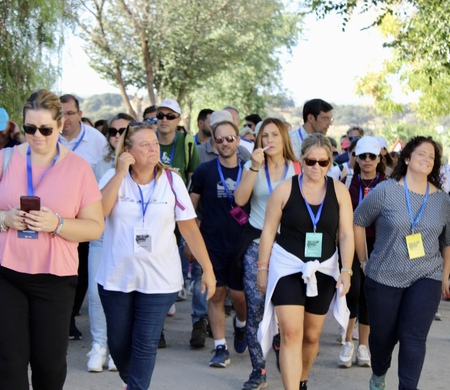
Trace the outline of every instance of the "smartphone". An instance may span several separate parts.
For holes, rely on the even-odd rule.
[[[32,210],[40,210],[40,197],[36,196],[21,196],[20,199],[20,209],[28,213]]]

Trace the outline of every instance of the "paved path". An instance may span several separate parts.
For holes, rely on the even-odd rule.
[[[210,368],[208,364],[213,346],[213,340],[208,337],[206,348],[198,350],[191,350],[188,343],[191,331],[190,308],[190,296],[187,301],[177,303],[177,312],[175,316],[166,320],[166,338],[168,345],[167,349],[158,350],[157,360],[151,386],[153,390],[179,389],[192,390],[239,390],[251,371],[250,359],[247,352],[242,355],[231,352],[231,363],[226,369]],[[328,316],[322,335],[320,353],[310,374],[308,388],[312,390],[366,390],[371,373],[369,368],[352,367],[348,369],[337,368],[337,360],[341,346],[336,342],[337,324],[332,318]],[[428,340],[427,349],[427,356],[419,385],[421,390],[447,390],[450,386],[450,302],[443,301],[439,307],[444,321],[434,321]],[[87,354],[90,349],[90,338],[87,309],[84,305],[81,317],[77,317],[77,324],[85,337],[80,341],[70,341],[68,356],[68,373],[65,390],[88,390],[113,389],[122,390],[122,383],[117,372],[88,373],[86,370]],[[269,389],[283,389],[280,375],[276,369],[274,353],[270,352],[267,365]],[[397,364],[395,351],[393,366],[387,376],[387,390],[394,390],[398,388],[396,373]],[[227,317],[227,340],[232,350],[232,317]]]

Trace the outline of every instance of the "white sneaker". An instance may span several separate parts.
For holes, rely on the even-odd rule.
[[[187,296],[186,289],[187,288],[183,287],[182,288],[178,293],[177,301],[183,301],[187,299]]]
[[[112,355],[109,355],[108,364],[108,370],[111,371],[118,371],[116,366],[111,356]]]
[[[435,314],[434,319],[434,320],[438,321],[442,321],[442,316],[438,310]]]
[[[106,364],[107,360],[107,352],[106,348],[101,347],[98,343],[94,343],[92,348],[91,350],[87,355],[89,358],[87,365],[88,372],[99,372],[103,371],[103,366]]]
[[[367,346],[363,345],[359,345],[357,349],[356,356],[356,364],[361,367],[371,367],[370,354],[368,349]]]
[[[352,366],[352,362],[354,350],[354,346],[353,342],[345,342],[342,347],[341,352],[339,356],[339,367],[345,368],[344,367],[348,368]]]
[[[174,316],[176,312],[176,307],[174,303],[170,308],[167,314],[167,316],[172,317],[170,316]]]

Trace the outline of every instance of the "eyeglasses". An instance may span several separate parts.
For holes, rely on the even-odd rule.
[[[156,116],[157,119],[159,120],[163,120],[165,117],[168,120],[174,120],[180,117],[180,115],[176,115],[172,113],[169,113],[165,114],[161,112],[158,112]]]
[[[114,129],[116,128],[110,128],[109,127],[108,132],[109,137],[116,137],[117,133],[119,133],[121,135],[125,132],[126,128]]]
[[[63,116],[73,116],[77,114],[79,112],[74,112],[70,111],[69,112],[65,112],[64,111]]]
[[[34,135],[36,132],[36,130],[40,130],[38,131],[44,136],[49,136],[52,134],[53,130],[53,128],[49,127],[41,127],[39,128],[33,125],[23,125],[23,128],[25,133],[30,135]]]
[[[329,165],[330,161],[329,159],[327,160],[317,160],[309,159],[305,158],[304,161],[307,166],[313,166],[317,163],[318,163],[320,167],[326,167]]]
[[[215,142],[218,144],[222,144],[226,139],[227,143],[231,143],[235,141],[234,140],[238,138],[237,136],[229,135],[230,136],[222,137],[217,137],[215,138]]]
[[[368,158],[372,161],[375,161],[378,156],[372,153],[364,153],[357,156],[359,159],[364,161],[365,160]],[[352,155],[355,156],[355,152],[353,152]]]

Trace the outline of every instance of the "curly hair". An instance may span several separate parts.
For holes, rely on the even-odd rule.
[[[415,136],[407,143],[401,152],[398,163],[390,177],[398,181],[406,175],[408,167],[406,161],[409,161],[414,150],[423,143],[429,143],[433,146],[434,150],[434,164],[431,172],[427,177],[428,181],[439,189],[442,189],[442,184],[440,178],[441,158],[441,154],[437,145],[435,141],[430,137],[419,136]]]

